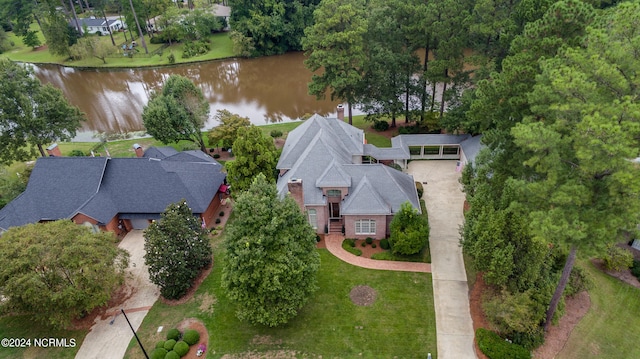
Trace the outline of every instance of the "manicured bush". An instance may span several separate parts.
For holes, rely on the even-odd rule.
[[[69,155],[71,157],[81,157],[85,156],[85,153],[83,151],[76,149],[75,149],[71,151]]]
[[[361,241],[361,246],[364,247],[366,247],[366,243],[367,244],[364,240],[362,243]]]
[[[633,256],[631,252],[618,246],[614,244],[610,244],[607,248],[607,250],[603,259],[605,268],[608,270],[620,271],[628,269],[633,265]]]
[[[214,155],[213,153],[213,158],[216,159],[220,158],[220,154],[216,153]]]
[[[377,248],[377,246],[374,242],[371,246],[373,247],[371,248]]]
[[[640,260],[633,260],[633,264],[631,268],[631,273],[640,280]]]
[[[156,345],[155,347],[156,349],[159,348],[164,348],[164,345],[165,341],[159,341]]]
[[[174,64],[176,60],[175,57],[175,55],[171,52],[168,56],[167,58],[169,63],[172,64]]]
[[[172,328],[167,332],[166,339],[169,340],[173,339],[175,341],[179,340],[181,335],[180,331],[176,328]]]
[[[375,120],[373,126],[372,126],[374,130],[379,131],[379,132],[388,130],[390,125],[389,124],[387,121],[383,120]]]
[[[417,192],[419,198],[422,198],[424,191],[423,184],[417,181],[416,180],[415,184]]]
[[[167,359],[180,359],[180,355],[174,351],[169,351],[165,356],[164,358]]]
[[[162,348],[157,348],[151,353],[150,358],[151,359],[164,359],[166,355],[168,352],[166,349]]]
[[[316,235],[316,242],[320,242],[321,241],[321,237],[317,234]]]
[[[175,352],[181,357],[185,356],[188,353],[189,349],[189,344],[188,344],[184,341],[178,341],[175,345],[173,349],[174,353]]]
[[[342,244],[342,248],[346,251],[353,254],[359,257],[362,253],[362,251],[356,248],[354,248],[355,246],[355,240],[353,239],[345,239]]]
[[[221,223],[221,219],[220,218],[216,218],[215,220],[215,224],[220,224]]]
[[[273,130],[270,132],[270,136],[274,138],[279,138],[283,136],[283,132],[279,130]]]
[[[174,347],[176,343],[176,340],[172,339],[168,339],[164,344],[164,349],[168,350],[166,351],[171,351]]]
[[[380,245],[382,249],[388,250],[390,247],[388,239],[383,239],[380,241]]]
[[[345,240],[350,247],[355,247],[355,240],[353,239],[345,239]]]
[[[183,336],[183,340],[189,345],[193,345],[199,342],[200,338],[199,332],[195,330],[189,329],[187,330],[186,330]]]
[[[220,217],[223,217],[225,214],[224,210],[223,212],[222,210],[219,214]]]
[[[367,244],[372,244],[373,242],[373,238],[369,237],[368,236],[365,240]]]
[[[476,332],[476,340],[481,351],[490,359],[531,359],[531,353],[519,345],[510,343],[501,338],[498,334],[480,327]]]

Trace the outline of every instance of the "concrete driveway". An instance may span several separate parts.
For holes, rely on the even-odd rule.
[[[439,359],[459,359],[476,358],[473,342],[474,334],[469,305],[468,288],[461,247],[459,230],[463,223],[463,206],[465,197],[459,182],[460,173],[456,171],[456,161],[411,161],[406,172],[413,175],[415,180],[423,183],[424,191],[423,195],[429,216],[430,230],[429,240],[432,260],[431,268],[432,272],[435,310],[436,314],[437,352]]]
[[[96,320],[90,331],[85,338],[75,358],[80,359],[121,359],[125,353],[133,334],[124,317],[120,313],[120,308],[124,309],[134,329],[137,330],[151,307],[159,297],[159,288],[150,282],[147,267],[144,263],[144,239],[142,230],[132,230],[118,245],[130,253],[130,263],[128,268],[127,283],[133,292],[129,298],[121,306],[108,309],[109,318],[102,320],[99,316]],[[144,348],[148,350],[153,348]]]

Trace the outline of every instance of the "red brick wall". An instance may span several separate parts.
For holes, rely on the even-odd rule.
[[[362,239],[369,237],[376,239],[382,239],[387,237],[387,227],[388,229],[387,216],[385,215],[344,215],[345,231],[345,237],[349,238],[353,238]],[[376,235],[355,235],[355,222],[361,219],[371,219],[376,221]]]
[[[220,198],[220,193],[216,193],[216,194],[205,211],[205,212],[201,214],[201,219],[204,219],[207,227],[211,228],[215,226],[215,219],[218,214],[221,203]],[[222,195],[225,196],[227,195]],[[227,215],[229,214],[224,214]]]
[[[73,222],[77,224],[82,224],[85,222],[89,222],[95,225],[95,224],[99,223],[94,219],[81,213],[77,213],[72,219]]]

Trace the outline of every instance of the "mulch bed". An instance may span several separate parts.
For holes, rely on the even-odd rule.
[[[207,356],[206,353],[199,357],[198,358],[197,353],[198,347],[202,344],[206,345],[207,351],[210,350],[208,345],[208,341],[209,337],[208,332],[204,324],[200,320],[193,318],[187,318],[177,325],[177,329],[184,333],[185,329],[191,329],[196,330],[200,334],[200,338],[199,342],[191,346],[188,353],[181,358],[191,359],[204,358]]]

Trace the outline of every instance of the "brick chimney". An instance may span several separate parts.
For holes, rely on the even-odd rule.
[[[341,104],[340,103],[337,107],[337,119],[341,121],[344,121],[344,106]]]
[[[136,154],[136,157],[143,157],[144,153],[143,147],[136,143],[133,146],[134,150]]]
[[[289,193],[298,205],[303,212],[304,210],[304,197],[302,179],[292,178],[288,182],[288,189]]]
[[[62,157],[62,155],[60,149],[57,144],[58,143],[55,143],[46,148],[47,152],[50,157]]]

